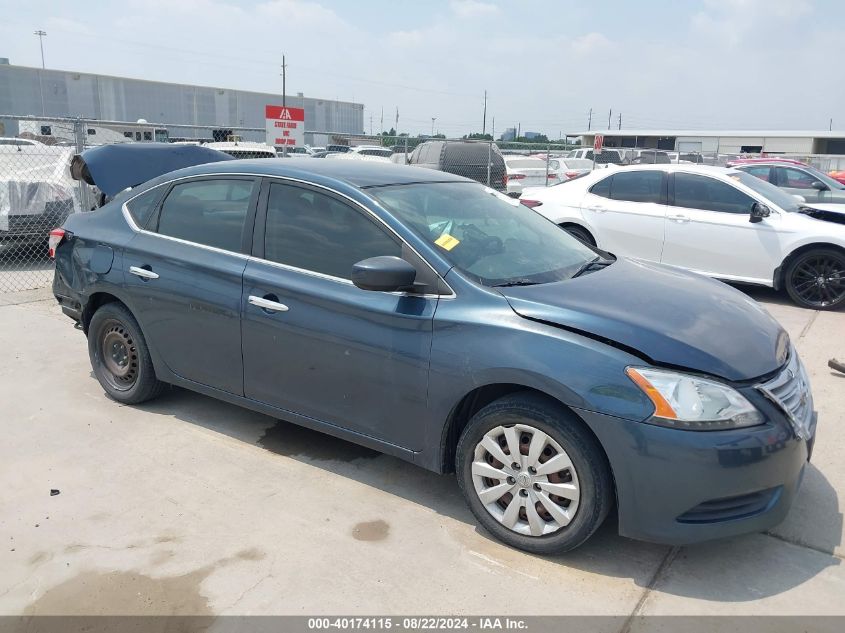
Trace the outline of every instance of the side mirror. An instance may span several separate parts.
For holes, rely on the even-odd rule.
[[[771,211],[768,206],[759,202],[755,202],[752,206],[750,213],[749,221],[752,223],[756,223],[761,222],[763,218],[771,216]]]
[[[416,275],[416,269],[409,263],[399,257],[391,256],[377,256],[360,261],[353,265],[351,280],[355,286],[364,290],[391,292],[406,289],[413,286]]]
[[[811,187],[817,190],[822,191],[826,191],[830,188],[828,186],[820,181],[815,181],[811,183]]]

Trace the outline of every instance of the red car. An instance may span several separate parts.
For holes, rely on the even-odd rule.
[[[845,184],[845,170],[836,170],[828,172],[828,175],[832,178],[844,184]]]
[[[760,163],[765,163],[778,162],[808,167],[808,165],[800,161],[786,158],[770,157],[760,157],[758,158],[742,158],[730,160],[726,163],[726,167],[732,167],[740,165]]]

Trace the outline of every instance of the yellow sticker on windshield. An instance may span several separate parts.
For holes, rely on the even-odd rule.
[[[460,240],[450,235],[451,234],[443,233],[434,243],[448,251],[450,251],[460,243]]]

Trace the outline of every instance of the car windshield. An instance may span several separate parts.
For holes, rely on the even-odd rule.
[[[597,258],[596,253],[550,221],[527,207],[483,185],[459,182],[455,183],[422,183],[374,188],[367,190],[392,213],[425,240],[439,249],[445,258],[471,279],[486,286],[525,285],[554,282],[571,278],[585,265]]]
[[[837,190],[841,190],[845,189],[845,184],[839,182],[828,175],[820,171],[813,167],[803,167],[803,169],[814,176],[821,182],[826,185],[831,189]]]
[[[730,177],[751,189],[765,198],[771,201],[786,212],[797,212],[801,210],[802,204],[797,198],[768,182],[762,180],[743,171],[737,171],[730,173]]]

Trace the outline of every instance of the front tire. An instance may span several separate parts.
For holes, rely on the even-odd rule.
[[[612,477],[604,454],[597,441],[577,417],[558,403],[538,394],[523,392],[504,397],[488,405],[475,414],[463,432],[457,447],[456,466],[459,485],[471,510],[479,522],[498,539],[515,548],[538,554],[552,554],[572,550],[588,539],[603,522],[613,503]]]
[[[96,311],[92,317],[88,329],[88,343],[89,355],[95,375],[103,388],[111,398],[124,404],[137,404],[154,398],[161,394],[166,385],[157,380],[147,345],[136,320],[127,308],[120,303],[106,303]]]
[[[596,246],[596,242],[590,232],[580,226],[572,224],[562,224],[561,227],[574,237],[583,243],[592,246]]]
[[[799,306],[819,310],[829,310],[845,305],[845,253],[834,249],[819,248],[802,253],[790,262],[785,272],[785,287],[791,299]]]

